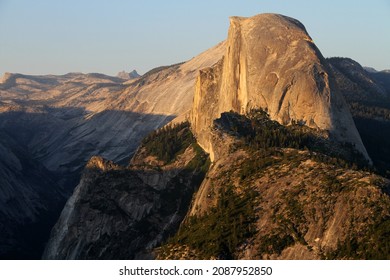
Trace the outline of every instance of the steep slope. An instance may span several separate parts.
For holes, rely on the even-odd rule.
[[[335,85],[334,79],[326,61],[317,48],[301,23],[294,19],[279,15],[271,14],[263,14],[249,18],[231,17],[229,31],[224,59],[213,67],[205,70],[198,76],[191,119],[191,124],[201,146],[211,154],[211,159],[215,157],[210,138],[209,129],[212,125],[212,121],[220,116],[220,114],[231,110],[244,114],[255,108],[263,108],[267,110],[271,118],[283,124],[289,124],[293,121],[301,122],[310,127],[328,131],[330,137],[342,142],[351,142],[369,160],[368,155],[356,129],[352,118],[342,96]]]
[[[64,191],[56,187],[56,183],[57,178],[41,164],[32,158],[25,148],[18,146],[17,142],[10,137],[5,132],[0,130],[1,134],[0,143],[0,253],[0,259],[14,258],[21,259],[39,258],[42,253],[43,248],[42,244],[47,240],[51,228],[54,224],[63,206],[65,195]]]
[[[349,58],[332,57],[334,58],[328,58],[327,60],[331,66],[333,72],[339,87],[343,94],[347,100],[357,100],[361,99],[366,100],[370,99],[372,101],[387,97],[389,95],[388,90],[385,86],[385,83],[382,84],[375,79],[376,74],[368,72],[357,62]],[[387,79],[390,80],[390,75]]]
[[[185,113],[190,110],[193,97],[194,81],[199,69],[212,65],[221,58],[224,50],[224,43],[222,43],[183,64],[157,68],[147,73],[141,78],[133,82],[123,84],[121,79],[100,74],[83,74],[73,73],[61,76],[30,76],[18,74],[6,74],[0,87],[0,114],[0,126],[12,131],[15,126],[31,128],[33,134],[28,136],[26,145],[30,147],[32,153],[49,169],[55,171],[63,169],[67,171],[80,170],[92,155],[99,155],[116,162],[126,162],[131,156],[143,137],[151,131],[164,125],[177,116]],[[25,117],[17,118],[8,115],[15,112],[20,113]],[[36,126],[42,122],[42,118],[46,119],[40,128]],[[39,120],[34,119],[38,115]]]
[[[382,71],[377,72],[373,73],[370,73],[370,76],[378,83],[384,88],[385,88],[388,94],[390,94],[390,70],[384,70]]]
[[[60,76],[50,75],[36,76],[6,73],[0,84],[0,134],[5,146],[17,146],[24,150],[29,162],[33,162],[46,170],[46,175],[36,172],[42,179],[30,186],[26,181],[31,180],[26,174],[35,173],[34,164],[29,165],[29,170],[18,171],[10,166],[3,167],[11,174],[2,178],[0,188],[7,190],[10,184],[16,194],[26,193],[26,196],[17,196],[18,200],[10,200],[4,192],[0,198],[0,209],[9,209],[1,214],[0,219],[6,221],[14,220],[22,232],[26,231],[30,218],[27,212],[17,210],[16,206],[22,203],[31,203],[30,208],[36,208],[35,202],[55,216],[60,212],[45,201],[37,202],[42,196],[36,195],[35,190],[46,191],[56,205],[62,205],[78,183],[85,164],[93,156],[98,155],[122,164],[127,162],[132,156],[143,137],[153,130],[161,127],[177,116],[189,111],[192,103],[194,84],[198,69],[212,65],[223,56],[224,42],[187,62],[176,65],[156,68],[139,78],[130,81],[97,73],[86,74],[72,73]],[[31,254],[26,256],[15,242],[7,251],[0,249],[0,256],[33,258]],[[13,227],[3,224],[8,229],[0,234],[0,239],[7,238],[15,233]],[[55,222],[51,222],[42,229],[42,236],[48,236],[49,228]],[[4,153],[3,160],[8,163],[13,162],[11,153]],[[48,219],[43,216],[37,216],[37,222],[46,223]],[[42,248],[44,239],[38,243],[34,241],[30,245]],[[12,219],[19,215],[26,215],[25,219]],[[55,179],[48,184],[44,181],[50,177]],[[14,143],[6,143],[7,139],[13,139]]]
[[[384,72],[370,73],[364,70],[359,63],[348,58],[330,58],[328,61],[334,74],[337,85],[344,96],[349,106],[357,128],[365,146],[372,159],[375,166],[385,176],[389,177],[390,163],[390,89],[388,85],[390,84],[390,74]]]
[[[53,230],[43,258],[52,259],[106,259],[151,258],[152,249],[163,241],[169,235],[174,233],[187,211],[193,193],[203,179],[205,168],[207,171],[207,157],[196,144],[187,124],[182,124],[166,128],[154,134],[152,138],[145,139],[128,168],[121,167],[99,157],[92,158],[87,165],[80,183],[66,205],[59,220]],[[170,149],[159,150],[163,153],[154,154],[157,148],[165,138],[165,143],[174,143]]]
[[[225,113],[213,123],[214,136],[219,140],[221,157],[212,164],[199,190],[194,198],[191,209],[175,236],[169,239],[167,243],[156,251],[157,259],[389,259],[390,245],[388,238],[390,231],[390,181],[372,173],[363,170],[357,167],[353,160],[344,160],[342,155],[335,153],[330,148],[335,143],[323,142],[315,131],[300,125],[285,127],[273,121],[263,112],[252,111],[247,117],[234,113]]]

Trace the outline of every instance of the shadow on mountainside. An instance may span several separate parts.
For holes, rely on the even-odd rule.
[[[198,188],[200,183],[196,184],[193,178],[197,173],[192,170],[182,169],[172,169],[167,172],[176,174],[167,181],[165,186],[161,188],[149,185],[144,178],[165,177],[164,173],[151,170],[121,168],[114,170],[103,170],[96,168],[86,168],[83,178],[72,197],[67,203],[56,225],[53,229],[50,240],[43,256],[44,259],[148,259],[153,258],[151,249],[165,241],[169,236],[174,234],[188,211],[194,191]]]
[[[81,173],[87,161],[94,155],[98,155],[121,164],[127,163],[144,136],[172,120],[175,116],[144,114],[124,111],[108,110],[93,114],[81,108],[72,107],[62,108],[53,108],[45,106],[38,106],[27,111],[11,111],[0,113],[0,175],[0,220],[1,224],[0,243],[0,259],[36,259],[40,258],[51,229],[58,218],[64,204],[79,181]]]
[[[153,257],[152,249],[166,240],[168,236],[176,232],[180,223],[188,211],[194,193],[202,182],[210,164],[208,156],[196,143],[187,122],[175,125],[171,125],[152,133],[145,138],[128,166],[124,167],[99,157],[92,157],[87,164],[80,182],[72,196],[67,202],[56,225],[52,230],[50,239],[43,255],[43,259],[144,259]],[[161,145],[165,151],[161,154],[155,149]]]

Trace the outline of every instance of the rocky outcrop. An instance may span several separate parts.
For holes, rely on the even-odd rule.
[[[386,221],[390,217],[389,208],[390,202],[389,197],[383,189],[384,184],[389,189],[389,181],[377,176],[365,172],[348,170],[338,166],[326,164],[310,159],[306,153],[295,154],[293,150],[281,152],[282,157],[290,157],[289,161],[274,164],[264,169],[259,168],[250,176],[243,180],[240,174],[246,163],[259,156],[258,154],[250,155],[241,150],[228,154],[212,166],[197,194],[187,222],[184,222],[176,240],[184,240],[171,243],[159,250],[158,259],[211,259],[215,258],[264,259],[386,259],[390,257],[386,251],[386,233],[389,229]],[[234,225],[223,224],[222,218],[230,215],[231,222],[243,219],[247,213],[240,209],[233,208],[225,216],[221,213],[213,224],[208,223],[218,211],[221,204],[222,193],[226,193],[231,184],[236,195],[246,200],[246,206],[252,209],[253,221],[249,224],[252,231],[238,242],[238,247],[232,246],[228,255],[220,254],[209,255],[208,246],[198,247],[196,241],[212,244],[216,233],[215,227],[225,228],[225,234],[221,233],[220,237],[231,234],[244,235],[246,223]],[[253,196],[245,197],[246,193],[254,192]],[[199,237],[201,227],[205,237]],[[230,239],[235,241],[236,235]]]
[[[271,118],[285,125],[289,124],[293,121],[301,122],[310,127],[329,132],[330,137],[334,138],[341,142],[351,142],[369,160],[368,155],[357,131],[350,113],[343,98],[335,84],[334,79],[326,61],[317,48],[301,23],[294,19],[280,15],[270,14],[263,14],[249,18],[231,17],[230,24],[224,59],[211,68],[202,70],[197,79],[193,107],[191,115],[191,124],[201,146],[215,158],[210,137],[210,129],[213,120],[219,117],[221,113],[232,110],[239,113],[244,114],[255,108],[262,108],[267,110]]]
[[[330,149],[326,147],[320,148],[321,143],[314,141],[304,142],[309,145],[299,149],[291,147],[305,138],[296,134],[301,128],[305,135],[309,135],[310,131],[299,125],[285,127],[264,118],[239,121],[246,118],[235,113],[225,113],[214,122],[213,130],[214,142],[219,143],[217,152],[220,156],[211,166],[199,189],[194,197],[190,211],[177,233],[163,246],[156,250],[158,259],[389,259],[389,254],[387,236],[390,231],[389,220],[390,215],[389,180],[377,175],[357,168],[330,153]],[[282,144],[284,138],[293,136],[290,140]],[[266,135],[265,140],[260,135]]]
[[[176,155],[174,160],[167,162],[158,159],[145,146],[141,146],[134,157],[130,166],[125,168],[98,157],[94,157],[88,162],[80,183],[67,203],[56,225],[53,229],[43,257],[45,259],[134,259],[152,258],[152,250],[169,236],[175,232],[188,210],[193,193],[197,188],[204,175],[199,168],[207,160],[202,151],[194,149],[193,143],[187,143],[183,150]],[[187,126],[182,131],[189,131]]]

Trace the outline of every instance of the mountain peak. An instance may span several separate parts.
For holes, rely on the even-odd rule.
[[[307,34],[306,30],[303,24],[299,21],[293,18],[284,15],[272,13],[264,13],[249,17],[232,16],[228,19],[230,19],[230,24],[238,24],[236,23],[244,24],[267,25],[271,24],[276,28],[280,26],[295,28],[299,30],[303,30]]]
[[[220,116],[222,112],[234,111],[244,115],[252,109],[262,108],[268,111],[271,118],[286,126],[294,121],[302,122],[309,127],[327,131],[330,137],[342,142],[351,142],[368,159],[368,155],[357,131],[351,115],[341,94],[335,85],[334,79],[326,61],[307,32],[303,24],[292,18],[276,14],[261,14],[250,18],[236,17],[231,17],[225,54],[223,60],[211,68],[206,69],[199,74],[195,94],[191,120],[192,126],[202,146],[213,156],[213,150],[210,145],[210,136],[208,128],[212,126],[212,121]]]
[[[140,76],[137,72],[136,70],[131,70],[133,71],[129,72],[122,71],[117,74],[117,77],[124,79],[131,80],[129,79],[134,79],[140,77]]]
[[[118,167],[113,161],[107,160],[99,156],[93,156],[91,158],[86,165],[86,168],[92,170],[97,170],[102,171],[113,170],[118,169]]]

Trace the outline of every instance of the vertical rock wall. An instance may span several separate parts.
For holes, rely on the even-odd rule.
[[[271,118],[287,126],[293,120],[302,122],[310,127],[328,131],[330,136],[339,141],[353,143],[360,152],[369,160],[368,155],[358,133],[348,108],[343,98],[335,84],[327,63],[301,23],[294,19],[279,15],[271,14],[262,14],[250,18],[232,17],[227,40],[225,54],[223,60],[213,66],[200,72],[196,86],[191,121],[193,129],[201,146],[214,157],[209,135],[212,121],[220,116],[222,112],[233,111],[243,114],[254,108],[262,108],[267,110]]]

